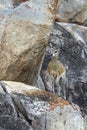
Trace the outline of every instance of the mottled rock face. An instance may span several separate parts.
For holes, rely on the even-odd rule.
[[[8,115],[1,115],[0,118],[0,129],[3,130],[33,130],[25,120],[18,118],[13,117]]]
[[[87,114],[87,79],[87,27],[75,25],[75,24],[60,23],[56,23],[52,32],[51,35],[49,42],[49,46],[47,49],[46,55],[44,61],[41,74],[43,76],[41,77],[45,79],[44,85],[47,81],[48,82],[46,77],[44,73],[47,69],[47,62],[48,64],[50,60],[48,58],[49,55],[51,55],[51,46],[55,46],[56,48],[60,49],[59,52],[59,59],[64,65],[66,69],[67,75],[67,81],[68,79],[67,86],[69,88],[66,88],[67,93],[66,94],[67,98],[70,102],[74,101],[76,103],[80,106],[82,111],[83,111],[83,115]],[[49,79],[49,83],[52,87],[50,80]],[[45,86],[48,87],[49,89],[49,86]]]
[[[50,44],[51,42],[55,45],[60,48],[60,50],[59,59],[65,64],[67,71],[68,75],[69,74],[73,76],[69,76],[69,80],[72,81],[76,82],[78,81],[86,83],[87,81],[86,74],[87,76],[87,68],[86,70],[87,66],[87,42],[86,44],[87,39],[86,34],[87,36],[87,28],[85,27],[80,26],[76,25],[67,24],[59,23],[60,24],[56,24],[53,31],[52,36],[50,40]]]
[[[87,27],[87,0],[80,0],[82,1],[78,0],[72,0],[74,1],[66,0],[58,0],[57,13],[57,20],[63,22],[73,22],[86,25]]]
[[[0,94],[0,115],[9,115],[17,117],[17,113],[14,106],[11,98],[9,94],[3,93],[5,94],[1,93]],[[0,86],[0,88],[1,88],[1,87]]]
[[[4,97],[4,102],[5,104],[8,100],[10,107],[12,103],[14,107],[17,112],[16,116],[15,113],[11,115],[12,114],[6,113],[4,115],[3,111],[2,114],[0,111],[0,128],[2,128],[12,130],[12,128],[15,130],[55,130],[66,130],[64,129],[69,130],[84,130],[84,124],[83,119],[80,113],[79,109],[75,104],[71,105],[68,102],[61,98],[57,96],[47,92],[43,91],[32,86],[26,85],[26,84],[9,81],[2,81],[4,82],[0,82],[1,86],[0,86],[3,90],[6,95],[9,95],[10,98],[12,98],[12,102],[9,102],[9,98],[5,99]],[[1,96],[3,94],[1,90],[0,93]],[[0,99],[0,103],[1,105],[1,100]],[[5,120],[5,125],[4,123]],[[6,110],[5,108],[4,110]],[[1,109],[1,106],[0,107]],[[8,109],[9,111],[9,108]]]
[[[36,80],[41,63],[47,44],[51,28],[52,28],[53,21],[55,16],[55,11],[56,1],[52,0],[48,1],[49,0],[42,0],[44,1],[39,0],[35,1],[36,0],[31,0],[24,2],[26,1],[20,0],[19,3],[21,4],[16,4],[18,5],[14,6],[15,1],[10,0],[6,1],[7,0],[3,0],[1,1],[0,2],[0,11],[1,9],[0,16],[0,63],[0,79],[13,80],[25,82],[29,84],[33,84]]]

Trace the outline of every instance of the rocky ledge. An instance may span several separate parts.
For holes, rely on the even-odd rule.
[[[65,130],[84,130],[84,123],[79,109],[75,104],[71,104],[63,99],[55,95],[48,92],[46,92],[32,86],[27,85],[22,83],[9,81],[1,81],[0,84],[0,130],[42,130]]]

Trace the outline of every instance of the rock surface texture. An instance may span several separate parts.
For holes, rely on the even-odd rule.
[[[83,119],[80,112],[78,107],[75,104],[71,105],[66,101],[59,97],[50,93],[43,91],[32,86],[26,85],[22,83],[20,83],[9,81],[4,81],[0,82],[0,127],[1,130],[61,130],[84,130],[84,124]],[[3,109],[3,112],[1,112],[2,111]]]
[[[32,0],[0,0],[0,82],[0,130],[87,130],[87,26],[87,0]],[[58,60],[63,64],[64,72],[62,77],[59,77],[58,84],[56,83],[55,77],[48,73],[47,68],[48,64],[51,60],[54,48],[58,48],[56,49],[59,50]],[[20,83],[21,82],[32,85],[36,85],[38,88]],[[56,22],[52,31],[51,30],[55,19]],[[64,83],[62,79],[65,75],[64,81],[68,81]],[[58,97],[58,93],[54,92],[58,90],[60,97]],[[49,40],[49,44],[47,48],[48,38]],[[49,37],[51,31],[51,33],[50,40]],[[58,86],[62,84],[61,88]],[[68,100],[69,101],[65,101],[64,98]],[[81,106],[79,110],[79,108],[77,105]],[[58,72],[60,74],[58,71],[53,72],[54,73]],[[15,80],[17,82],[11,82]],[[57,14],[56,11],[56,6],[57,8]],[[41,64],[43,60],[43,65]],[[59,61],[55,63],[60,63]],[[57,89],[55,89],[55,85]],[[46,90],[50,92],[46,92]],[[81,108],[82,113],[80,111]],[[82,114],[84,118],[83,120]],[[74,23],[76,24],[69,24]],[[46,49],[46,54],[45,53]]]
[[[68,0],[58,0],[57,13],[57,20],[63,22],[72,22],[82,24],[86,26],[87,26],[87,0],[72,0],[74,1]]]
[[[7,80],[13,80],[25,82],[29,84],[33,84],[36,80],[40,67],[41,63],[47,44],[50,32],[55,16],[55,14],[56,0],[36,0],[38,1],[32,0],[27,1],[25,0],[18,0],[20,1],[12,0],[1,0],[0,3],[0,62],[0,79]]]
[[[45,88],[47,91],[51,91],[52,89],[52,80],[48,74],[47,70],[47,66],[50,60],[51,60],[51,56],[53,47],[59,49],[59,59],[64,65],[66,69],[67,77],[67,83],[66,90],[62,90],[65,91],[66,91],[66,99],[79,105],[83,113],[83,116],[85,116],[87,115],[87,27],[83,26],[75,25],[77,24],[61,23],[56,23],[50,37],[49,44],[49,45],[47,48],[45,58],[43,64],[41,73],[41,77],[44,83]],[[87,120],[86,116],[85,118],[85,120]],[[62,93],[61,96],[62,98]]]

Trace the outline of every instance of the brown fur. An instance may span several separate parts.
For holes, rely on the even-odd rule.
[[[60,77],[64,72],[65,74],[65,68],[61,62],[57,60],[56,64],[53,60],[51,60],[48,65],[48,71],[50,75],[51,75],[56,79],[58,77]]]
[[[54,50],[54,54],[52,55],[54,55],[51,61],[49,62],[48,67],[47,69],[49,74],[54,77],[55,80],[54,83],[55,81],[54,85],[55,83],[54,88],[55,90],[60,97],[62,92],[63,94],[64,99],[66,97],[65,94],[66,96],[65,92],[66,80],[66,70],[63,64],[63,63],[58,60],[58,51]]]

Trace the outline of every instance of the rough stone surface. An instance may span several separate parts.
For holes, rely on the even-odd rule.
[[[85,130],[87,129],[87,114],[84,119],[85,126]]]
[[[6,94],[4,94],[0,93],[0,116],[3,115],[9,115],[17,117],[17,113],[14,106],[11,98],[10,95]]]
[[[73,22],[86,25],[87,27],[87,0],[72,0],[74,1],[68,0],[58,0],[57,13],[57,20],[63,22]]]
[[[45,88],[44,84],[40,75],[39,74],[38,79],[35,85],[36,87],[42,90],[45,90]]]
[[[25,121],[25,120],[18,118],[16,118],[12,116],[4,115],[0,115],[0,127],[1,129],[0,130],[4,130],[5,129],[6,130],[34,130],[29,126],[28,122]],[[3,128],[4,128],[4,129],[3,129]]]
[[[61,23],[56,23],[52,32],[51,35],[49,42],[49,45],[47,49],[45,58],[43,64],[41,73],[42,77],[42,80],[44,77],[45,81],[44,84],[46,84],[46,82],[50,82],[49,83],[52,87],[52,83],[50,81],[46,80],[46,77],[44,73],[46,72],[47,68],[47,64],[49,63],[51,55],[51,48],[54,47],[58,48],[59,50],[59,59],[64,65],[66,69],[67,74],[67,78],[66,97],[70,102],[74,101],[73,102],[79,105],[83,113],[83,115],[87,115],[87,27],[81,26],[75,24]],[[49,86],[46,87],[49,88]]]
[[[25,130],[58,130],[56,129],[61,130],[71,130],[84,130],[84,122],[79,109],[78,108],[75,104],[71,105],[66,101],[59,97],[48,92],[42,91],[32,86],[26,85],[22,83],[20,83],[9,81],[2,81],[2,85],[3,83],[5,84],[4,87],[7,92],[11,97],[14,105],[15,106],[17,111],[18,117],[14,118],[14,116],[6,115],[8,116],[4,115],[0,116],[0,127],[4,129],[10,130],[14,129],[15,130],[21,129],[20,130],[24,129]],[[4,126],[3,121],[5,121],[5,125]]]
[[[0,79],[7,80],[13,80],[25,82],[28,84],[32,84],[36,81],[37,75],[38,75],[41,63],[47,44],[51,28],[52,28],[53,21],[54,21],[56,4],[56,0],[42,0],[44,1],[39,0],[35,1],[36,0],[30,0],[25,2],[22,0],[19,1],[19,3],[20,4],[15,4],[14,0],[12,4],[12,0],[4,0],[0,1],[0,60],[3,62],[0,62]]]
[[[47,123],[49,127],[46,129],[49,130],[52,128],[54,128],[51,130],[57,130],[55,129],[62,130],[75,130],[80,129],[78,130],[83,129],[83,123],[81,121],[81,117],[79,117],[78,113],[77,115],[77,110],[76,112],[74,111],[76,113],[73,113],[73,109],[69,106],[65,106],[65,108],[64,106],[62,110],[62,108],[60,109],[61,108],[55,109],[55,110],[54,114],[53,112],[50,112],[47,114],[48,118],[48,122]],[[55,123],[56,121],[57,123],[58,124]],[[78,121],[78,126],[77,124]],[[58,115],[60,116],[57,116]]]

